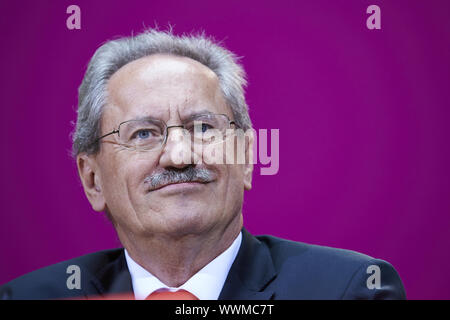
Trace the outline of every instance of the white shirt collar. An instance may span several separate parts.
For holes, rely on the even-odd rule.
[[[231,267],[238,253],[242,240],[242,231],[236,238],[229,248],[222,253],[191,277],[188,281],[178,288],[169,287],[163,283],[157,278],[134,261],[129,255],[125,248],[125,257],[131,277],[134,294],[137,300],[143,300],[150,294],[156,290],[163,288],[167,288],[171,291],[182,289],[186,290],[193,294],[201,300],[217,300],[219,296]]]

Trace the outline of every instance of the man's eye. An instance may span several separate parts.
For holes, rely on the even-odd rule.
[[[208,130],[213,128],[214,127],[206,123],[200,123],[202,124],[198,124],[195,129],[196,129],[197,132],[201,132],[204,133]]]
[[[136,131],[132,138],[144,139],[148,139],[149,138],[153,135],[151,131],[147,129],[144,129]]]

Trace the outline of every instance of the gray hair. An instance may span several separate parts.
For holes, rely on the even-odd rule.
[[[236,124],[241,128],[246,130],[252,127],[244,94],[244,89],[247,83],[244,68],[238,63],[239,57],[203,34],[177,36],[173,34],[171,29],[167,31],[161,31],[154,29],[149,29],[136,36],[126,37],[108,41],[98,48],[89,63],[84,77],[79,89],[77,121],[73,135],[73,143],[72,154],[75,158],[79,153],[96,154],[100,148],[97,138],[99,137],[101,130],[100,126],[103,107],[107,98],[107,83],[111,76],[124,65],[140,58],[154,54],[167,54],[191,58],[210,68],[218,77],[222,93],[232,111]]]

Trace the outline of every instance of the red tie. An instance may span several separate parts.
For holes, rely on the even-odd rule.
[[[161,291],[159,290],[155,291],[149,295],[146,299],[147,300],[199,300],[196,296],[189,292],[183,289],[174,292],[168,291]]]

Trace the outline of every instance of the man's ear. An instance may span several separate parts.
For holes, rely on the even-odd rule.
[[[106,204],[101,185],[101,177],[99,173],[97,163],[95,157],[84,154],[77,155],[77,166],[79,175],[86,195],[91,205],[94,210],[100,212],[105,210]]]
[[[254,151],[253,153],[254,143],[254,135],[255,133],[253,129],[248,129],[245,133],[244,137],[245,141],[245,159],[246,159],[244,167],[244,186],[245,190],[251,190],[252,186],[253,161]]]

